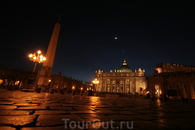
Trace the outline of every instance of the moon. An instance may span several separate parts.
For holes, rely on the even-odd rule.
[[[117,39],[117,37],[114,38]]]

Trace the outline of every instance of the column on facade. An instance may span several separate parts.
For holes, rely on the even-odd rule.
[[[98,91],[101,91],[102,89],[102,80],[99,79],[99,84]]]
[[[115,87],[116,85],[114,81],[116,80],[113,79],[111,84],[112,86],[112,92],[115,92]]]
[[[102,91],[105,92],[106,86],[106,82],[104,78],[103,80]]]
[[[104,91],[107,92],[107,80],[105,80],[104,87]]]
[[[111,92],[111,79],[108,79],[108,92]]]
[[[177,83],[176,82],[172,82],[172,89],[177,91],[177,96],[179,96],[177,88]]]
[[[118,92],[118,88],[120,83],[119,82],[117,79],[116,82],[115,92]]]
[[[144,91],[143,86],[143,82],[141,78],[140,77],[138,82],[139,84],[139,91],[142,96],[143,94],[143,89]]]
[[[128,89],[127,91],[128,87],[128,83],[126,78],[125,83],[125,93],[128,93]]]
[[[180,91],[180,89],[178,83],[174,84],[177,86],[175,86],[177,91],[178,96],[181,96]]]
[[[108,89],[107,78],[105,81],[105,89],[104,89],[106,93]]]
[[[120,80],[120,92],[123,93],[124,85],[123,80]]]
[[[184,91],[185,95],[184,98],[189,98],[188,89],[188,85],[186,84],[184,84]]]
[[[189,91],[191,95],[191,99],[194,99],[194,91],[195,91],[193,87],[193,83],[190,83],[189,86]]]
[[[186,95],[188,96],[185,96],[189,99],[191,99],[192,96],[190,90],[190,84],[188,82],[186,85]]]
[[[179,92],[180,96],[183,97],[184,97],[183,87],[182,83],[180,83],[178,84]]]
[[[120,92],[120,83],[121,85],[120,80],[118,80],[117,91],[118,92]]]
[[[114,91],[115,92],[117,92],[117,82],[119,81],[115,80]]]
[[[133,92],[136,93],[136,81],[134,77],[133,84]]]
[[[193,87],[192,83],[189,83],[189,85],[188,92],[190,97],[188,98],[193,99],[193,93],[194,95],[193,91],[192,93],[193,89],[192,85]]]
[[[119,94],[121,91],[121,80],[119,80],[119,84],[118,87],[119,85],[118,90]]]
[[[135,93],[137,93],[137,87],[138,89],[137,85],[138,87],[137,83],[137,79],[135,77],[135,84],[134,82],[135,88]]]
[[[99,80],[99,89],[98,87],[99,90],[97,91],[102,91],[102,80]]]
[[[130,93],[133,93],[133,82],[134,81],[130,80]]]
[[[125,93],[128,93],[128,90],[126,89],[129,89],[129,82],[126,81],[129,79],[126,79],[125,82]]]
[[[126,83],[124,78],[123,83],[123,93],[127,92],[126,91]]]
[[[185,96],[189,99],[191,99],[190,87],[190,83],[188,84],[187,82],[185,89],[186,87],[186,95],[188,96]]]
[[[101,91],[104,91],[105,84],[104,83],[104,79],[102,79],[102,84]]]
[[[122,91],[121,87],[123,87],[123,84],[121,79],[120,81],[120,85],[119,90],[120,94]]]
[[[188,96],[186,94],[185,84],[181,83],[181,87],[182,97],[186,98],[184,97]]]
[[[105,81],[105,86],[104,91],[107,92],[107,78]]]
[[[129,87],[128,85],[129,89],[129,93],[131,93],[131,81],[130,83],[131,80],[129,78]]]
[[[110,92],[113,92],[113,80],[114,79],[110,80]]]

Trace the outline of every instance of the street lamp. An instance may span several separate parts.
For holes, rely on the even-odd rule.
[[[83,91],[83,87],[81,87],[80,90],[80,94],[82,97]]]
[[[47,58],[42,55],[40,50],[38,50],[37,53],[35,53],[31,54],[33,53],[29,54],[29,59],[34,62],[35,62],[33,70],[33,72],[35,72],[37,64],[37,63],[41,63],[45,61],[46,59]]]
[[[76,94],[75,93],[75,86],[73,84],[72,89],[72,95]]]
[[[95,80],[91,81],[94,82],[92,83],[96,85],[94,89],[96,90],[99,90],[97,89],[99,88],[96,89],[96,87],[98,87],[99,82],[96,78]]]

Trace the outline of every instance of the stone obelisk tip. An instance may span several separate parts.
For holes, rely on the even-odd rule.
[[[58,23],[60,23],[62,14],[61,13],[58,19]]]

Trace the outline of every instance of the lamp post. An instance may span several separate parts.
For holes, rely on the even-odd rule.
[[[99,81],[96,79],[92,81],[95,86],[94,89],[95,91],[99,89],[95,87],[98,87]]]
[[[29,54],[29,59],[34,62],[34,63],[33,71],[31,72],[35,72],[37,64],[37,63],[41,63],[45,61],[46,59],[47,58],[42,55],[40,50],[38,50],[37,53],[35,53],[31,54],[33,53]]]
[[[72,95],[75,95],[75,86],[73,84],[72,89]]]
[[[82,97],[83,91],[83,87],[81,87],[80,90],[80,94]]]

